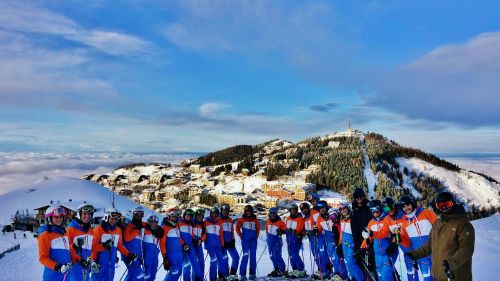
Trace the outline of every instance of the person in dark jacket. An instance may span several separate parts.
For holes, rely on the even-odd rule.
[[[464,207],[456,202],[452,194],[448,192],[442,192],[435,198],[435,207],[440,212],[440,217],[432,226],[429,236],[428,242],[422,247],[406,254],[412,259],[417,259],[432,255],[432,276],[435,281],[444,281],[452,279],[455,281],[472,281],[472,258],[474,250],[475,236],[475,232],[474,228],[467,218]]]
[[[362,188],[356,188],[353,193],[352,212],[351,217],[351,221],[352,233],[354,242],[355,250],[359,249],[363,241],[362,233],[367,226],[369,222],[372,218],[372,215],[368,206],[368,201],[366,198],[366,194]]]

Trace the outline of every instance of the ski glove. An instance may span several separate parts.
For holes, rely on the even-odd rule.
[[[170,270],[170,262],[167,256],[165,254],[163,257],[163,266],[165,270]]]
[[[365,229],[362,233],[362,237],[365,239],[368,239],[369,237],[373,237],[373,231]]]
[[[187,253],[191,252],[190,251],[190,246],[186,244],[185,243],[182,247],[183,251]]]
[[[359,249],[355,251],[354,255],[357,260],[362,260],[366,254],[366,250],[364,249]]]
[[[405,253],[404,256],[409,258],[409,259],[413,261],[416,260],[415,256],[411,253]]]
[[[90,265],[90,261],[87,259],[83,259],[82,257],[78,263],[81,267],[86,268],[88,268]]]
[[[62,272],[60,273],[65,273],[71,271],[72,267],[72,263],[70,262],[66,264],[56,264],[55,268],[53,268],[57,271]]]
[[[193,244],[196,248],[197,247],[201,246],[202,242],[200,239],[195,239],[193,240]]]
[[[160,227],[155,228],[157,229],[152,230],[152,234],[158,239],[161,239],[163,236],[164,232],[162,228]]]
[[[92,260],[90,265],[91,269],[91,272],[95,274],[98,273],[99,273],[100,267],[100,265]]]
[[[283,236],[284,232],[282,229],[278,228],[276,231],[277,235],[281,236],[282,234]]]
[[[137,260],[138,256],[138,255],[133,253],[129,253],[126,257],[126,264],[130,264],[136,260]]]
[[[317,227],[314,227],[311,232],[313,232],[310,234],[315,236],[318,235],[319,232]]]
[[[443,264],[445,271],[445,275],[446,273],[447,278],[451,279],[455,279],[455,277],[453,273],[450,268],[449,264],[447,260],[446,260],[442,262],[444,263]]]
[[[108,250],[111,250],[113,246],[114,243],[113,243],[112,239],[110,239],[106,241],[103,244],[104,248]]]
[[[235,248],[235,241],[234,239],[230,240],[232,241],[224,242],[224,249],[231,249]]]
[[[398,245],[395,243],[391,243],[386,249],[386,251],[385,251],[388,256],[393,256],[398,250]]]

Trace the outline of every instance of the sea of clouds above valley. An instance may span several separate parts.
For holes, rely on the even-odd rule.
[[[2,152],[0,155],[0,195],[16,189],[25,185],[43,180],[45,177],[52,178],[60,176],[79,177],[85,174],[92,173],[109,173],[120,165],[124,165],[132,163],[177,163],[185,159],[197,156],[191,153],[179,154],[147,154],[125,153],[37,153],[15,152]]]

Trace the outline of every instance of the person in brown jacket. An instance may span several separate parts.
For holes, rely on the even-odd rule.
[[[460,281],[472,281],[472,258],[474,250],[475,236],[475,232],[474,228],[467,218],[465,212],[464,207],[456,202],[452,194],[448,192],[442,192],[436,196],[435,205],[440,214],[440,218],[434,223],[430,232],[428,243],[422,247],[418,249],[405,254],[413,259],[418,259],[432,254],[432,275],[435,281],[445,281],[449,280]]]

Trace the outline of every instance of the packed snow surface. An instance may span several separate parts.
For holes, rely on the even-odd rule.
[[[492,182],[479,175],[463,170],[457,172],[448,170],[444,168],[438,167],[420,159],[416,158],[396,158],[401,167],[407,167],[409,171],[414,170],[418,173],[422,173],[428,176],[434,177],[438,179],[453,193],[470,205],[471,204],[479,205],[483,207],[496,206],[500,206],[500,198],[499,194],[500,190],[500,185]]]
[[[49,205],[51,200],[54,202],[63,202],[67,203],[70,199],[74,202],[82,202],[86,200],[95,204],[97,208],[106,208],[111,206],[113,192],[96,183],[75,178],[65,177],[58,177],[60,178],[51,179],[17,189],[8,193],[0,195],[0,225],[6,224],[10,224],[11,218],[17,210],[24,209],[28,209],[30,213],[34,212],[34,208],[43,207],[41,206]],[[118,210],[130,210],[140,205],[127,198],[119,195],[115,195],[115,205]],[[145,207],[147,216],[148,211]]]

